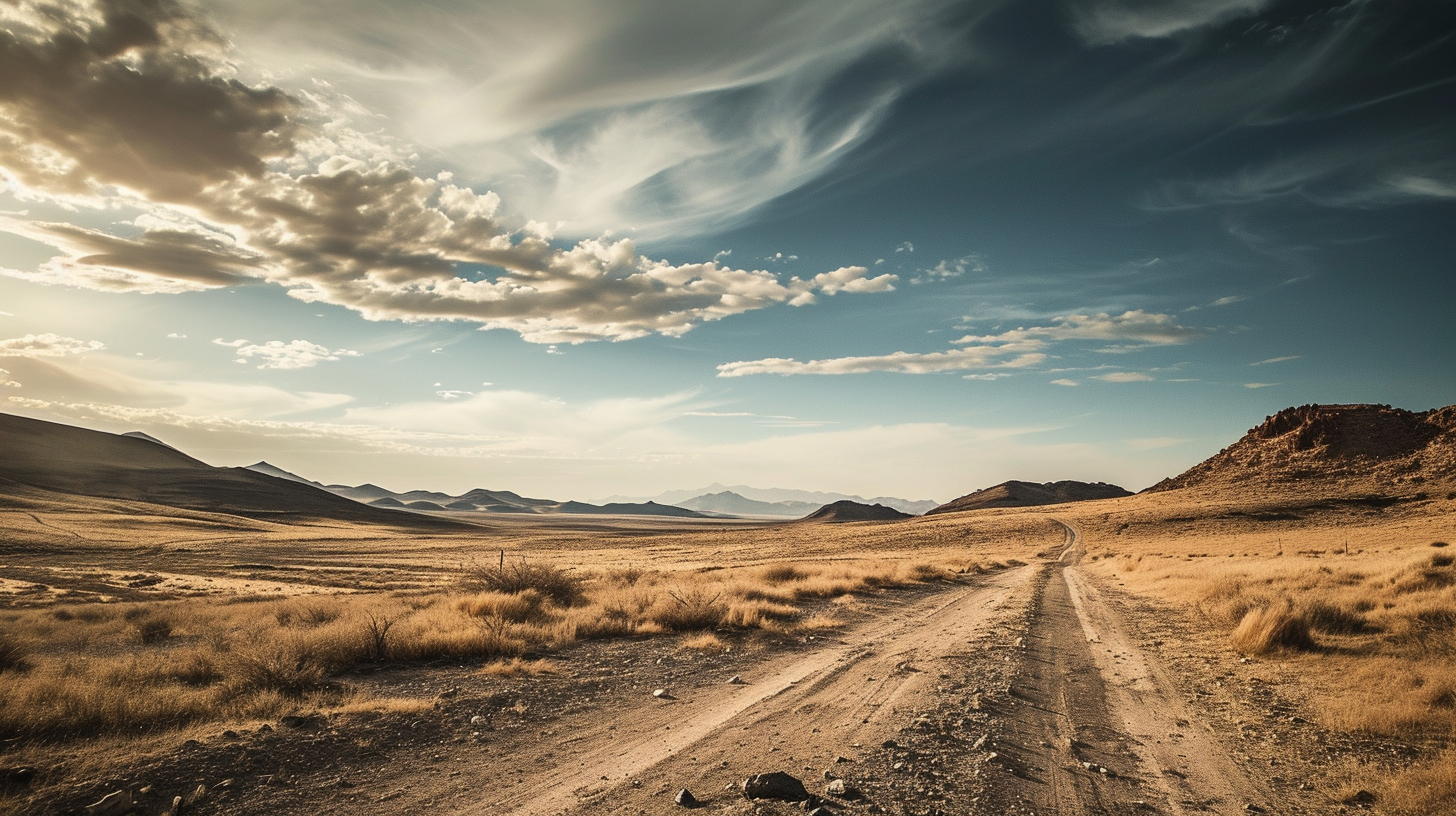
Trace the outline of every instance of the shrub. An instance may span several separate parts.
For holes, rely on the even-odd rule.
[[[260,691],[271,691],[290,696],[300,696],[321,686],[324,681],[325,669],[319,662],[292,644],[252,644],[252,648],[235,650],[228,654],[226,677],[228,690],[235,696]]]
[[[1316,600],[1301,604],[1299,612],[1313,630],[1333,634],[1357,634],[1365,631],[1367,624],[1365,617],[1356,610],[1326,602]]]
[[[696,588],[679,592],[667,591],[668,598],[649,611],[649,619],[670,631],[688,631],[710,629],[722,623],[726,613],[724,605],[719,602],[719,595],[708,596],[705,591]]]
[[[791,565],[774,565],[766,567],[759,576],[764,581],[775,585],[800,580],[808,576],[803,571]]]
[[[1310,633],[1309,622],[1287,605],[1280,607],[1263,607],[1249,610],[1230,636],[1230,641],[1235,649],[1245,654],[1260,655],[1282,650],[1314,650],[1315,644]]]
[[[509,561],[503,558],[497,567],[474,567],[467,571],[466,584],[484,590],[509,594],[517,594],[531,589],[560,606],[566,607],[574,605],[583,599],[582,581],[566,571],[550,565],[528,563],[525,559]]]
[[[514,622],[523,622],[542,617],[544,597],[536,589],[528,589],[515,594],[496,592],[485,592],[458,601],[455,608],[475,618],[495,617]]]
[[[28,670],[31,665],[28,659],[28,651],[20,641],[9,635],[0,632],[0,674],[8,671],[21,672]]]
[[[143,618],[134,622],[133,629],[137,639],[141,644],[150,645],[162,642],[171,637],[173,630],[171,622],[164,618]]]

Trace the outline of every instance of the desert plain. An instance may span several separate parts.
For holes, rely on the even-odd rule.
[[[199,505],[163,461],[132,468],[152,442],[105,440],[108,460],[86,462],[92,438],[11,421],[0,488],[0,810],[7,813],[384,814],[664,814],[696,809],[722,814],[1445,813],[1456,807],[1456,547],[1456,409],[1414,413],[1382,406],[1308,406],[1274,415],[1207,462],[1135,496],[1017,507],[979,507],[891,521],[764,520],[363,511],[352,517],[331,503],[258,511],[268,493]],[[147,471],[166,485],[173,502],[144,500]]]

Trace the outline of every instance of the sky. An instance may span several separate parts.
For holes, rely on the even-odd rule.
[[[479,486],[559,499],[644,495],[720,482],[945,501],[1006,479],[1107,481],[1138,490],[1202,461],[1280,408],[1307,403],[1385,403],[1420,411],[1456,402],[1456,4],[1445,0],[1003,0],[743,0],[733,3],[627,0],[372,0],[0,1],[0,411],[110,431],[142,430],[217,466],[268,462],[322,482],[459,491]]]

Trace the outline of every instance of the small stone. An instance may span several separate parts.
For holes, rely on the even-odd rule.
[[[136,804],[130,791],[124,790],[119,790],[104,796],[101,800],[86,807],[86,813],[90,816],[117,816],[130,812],[135,808]]]
[[[858,789],[847,783],[842,779],[837,779],[830,782],[826,787],[826,793],[830,795],[845,799],[854,799],[859,797],[860,793]]]
[[[984,734],[974,742],[972,748],[974,750],[981,750],[986,744],[989,738],[989,734]]]
[[[679,791],[674,798],[674,803],[685,808],[692,808],[697,806],[699,802],[689,790],[685,788]]]
[[[652,697],[661,699],[670,697],[669,692],[664,688],[657,688],[652,693]]]
[[[835,763],[849,763],[855,760],[841,755],[836,757]]]
[[[729,684],[744,684],[745,682],[740,675],[734,675],[726,682]]]
[[[892,770],[897,771],[903,771],[905,767],[905,762],[901,761],[896,761],[892,766]]]
[[[472,725],[478,725],[486,722],[486,718],[481,715],[475,715],[470,718],[469,723]]]
[[[809,798],[809,794],[800,780],[784,772],[773,772],[751,776],[742,783],[742,791],[747,799],[776,799],[784,801],[797,802]]]
[[[895,749],[900,747],[897,742],[893,739],[889,739],[884,741],[881,745],[882,748],[887,749]]]

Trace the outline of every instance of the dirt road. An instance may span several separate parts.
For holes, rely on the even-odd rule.
[[[469,814],[588,814],[673,812],[672,795],[686,787],[705,805],[722,812],[790,813],[789,804],[746,802],[738,789],[744,777],[779,770],[801,778],[812,794],[826,795],[826,779],[842,776],[859,797],[824,797],[829,806],[870,813],[996,813],[1065,814],[1292,812],[1302,810],[1297,802],[1277,802],[1200,722],[1154,659],[1140,648],[1115,610],[1077,568],[1081,551],[1077,530],[1065,524],[1067,540],[1059,559],[1007,570],[973,586],[915,602],[806,656],[761,665],[743,686],[719,681],[665,700],[646,697],[629,711],[596,712],[555,729],[563,737],[515,756],[525,771],[497,790],[483,790],[458,812]]]

